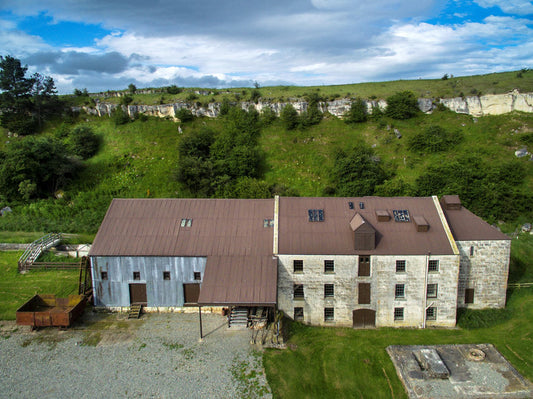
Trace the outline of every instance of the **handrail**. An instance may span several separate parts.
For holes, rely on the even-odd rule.
[[[33,263],[34,260],[37,259],[44,249],[48,248],[49,245],[57,240],[62,240],[62,233],[50,233],[31,243],[20,258],[18,262],[19,270],[25,267],[27,263]],[[30,262],[28,260],[32,255],[36,255],[34,259]]]

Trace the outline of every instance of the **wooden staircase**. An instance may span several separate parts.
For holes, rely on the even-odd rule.
[[[141,314],[142,308],[143,305],[139,303],[133,303],[135,304],[131,304],[130,309],[128,315],[128,319],[133,319],[131,318],[139,319]]]
[[[232,307],[228,320],[228,327],[233,328],[247,328],[249,320],[248,319],[248,308],[242,307]]]

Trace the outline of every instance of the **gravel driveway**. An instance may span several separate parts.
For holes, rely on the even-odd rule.
[[[19,327],[13,322],[0,321],[0,398],[63,398],[67,397],[86,398],[198,398],[271,397],[262,366],[262,354],[249,344],[251,333],[247,330],[231,330],[227,328],[224,317],[214,314],[202,314],[204,338],[200,343],[198,314],[145,314],[138,320],[127,320],[125,314],[103,314],[86,311],[82,321],[66,332],[49,327],[31,333],[28,327]]]

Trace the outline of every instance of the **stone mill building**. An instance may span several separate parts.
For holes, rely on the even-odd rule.
[[[90,250],[95,306],[119,310],[126,310],[133,303],[142,303],[147,311],[176,311],[188,306],[259,308],[279,309],[291,318],[312,325],[367,327],[454,327],[458,307],[493,308],[504,307],[510,255],[510,239],[462,206],[458,196],[444,196],[440,201],[437,197],[277,198],[257,200],[235,199],[115,199],[111,204]]]

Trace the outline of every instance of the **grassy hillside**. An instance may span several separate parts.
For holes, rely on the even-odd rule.
[[[461,77],[456,77],[445,79],[431,79],[407,80],[324,86],[271,86],[258,88],[259,94],[263,100],[274,101],[285,101],[291,98],[302,98],[313,92],[318,92],[323,100],[332,100],[340,98],[360,97],[370,99],[376,98],[383,99],[396,92],[408,90],[414,92],[417,97],[432,98],[445,98],[478,95],[506,93],[515,89],[521,92],[533,92],[533,70],[518,71]],[[204,104],[211,102],[221,102],[225,97],[231,101],[250,101],[254,88],[216,89],[186,88],[177,94],[170,94],[164,90],[160,93],[132,95],[132,104],[145,104],[149,105],[170,103],[180,101],[196,102]],[[107,102],[119,103],[122,99],[110,96],[99,98]],[[126,90],[121,94],[127,94]],[[83,104],[83,99],[79,104]]]

